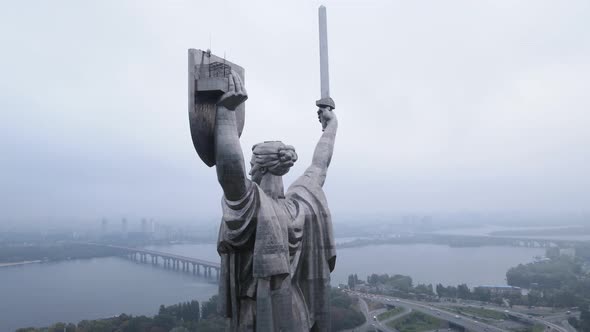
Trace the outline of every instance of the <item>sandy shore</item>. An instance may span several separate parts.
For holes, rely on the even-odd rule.
[[[0,263],[0,268],[5,267],[14,266],[25,265],[29,264],[40,263],[41,261],[42,260],[37,260],[35,261],[28,261],[18,262],[4,263]]]

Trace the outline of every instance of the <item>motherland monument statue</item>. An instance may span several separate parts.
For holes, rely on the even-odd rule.
[[[239,139],[244,126],[246,94],[244,68],[214,55],[209,51],[189,49],[189,117],[192,138],[197,152],[205,164],[216,167],[218,180],[223,190],[222,205],[222,216],[217,248],[221,261],[219,288],[219,312],[230,320],[230,331],[328,331],[330,327],[329,297],[330,275],[335,266],[336,255],[330,214],[323,187],[332,156],[338,123],[334,111],[335,105],[329,94],[327,39],[325,6],[319,8],[320,46],[321,99],[316,102],[322,133],[313,155],[312,163],[305,171],[285,192],[282,178],[298,159],[295,148],[278,141],[267,141],[254,145],[250,162],[251,169],[248,178]]]

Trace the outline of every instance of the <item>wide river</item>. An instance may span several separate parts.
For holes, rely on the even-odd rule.
[[[169,305],[194,299],[205,301],[217,292],[217,286],[204,279],[154,266],[114,257],[6,267],[0,268],[0,331],[12,331],[19,327],[36,326],[46,326],[59,321],[76,323],[81,320],[113,316],[121,313],[153,315],[161,304]],[[418,244],[414,245],[382,245],[338,250],[336,269],[332,275],[332,284],[346,283],[348,274],[357,273],[363,280],[369,273],[381,273],[410,275],[416,283],[441,283],[447,285],[466,283],[471,286],[483,284],[505,284],[505,273],[510,266],[532,261],[534,256],[544,256],[544,250],[532,248],[493,247],[457,248],[437,245]],[[218,257],[213,244],[156,246],[149,249],[179,254],[213,261],[217,261]]]

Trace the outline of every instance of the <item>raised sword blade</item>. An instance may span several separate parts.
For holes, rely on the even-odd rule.
[[[328,48],[327,25],[327,20],[326,7],[322,5],[318,8],[319,24],[319,38],[320,60],[321,95],[321,99],[315,102],[318,107],[328,107],[335,108],[334,101],[330,97],[329,74]]]

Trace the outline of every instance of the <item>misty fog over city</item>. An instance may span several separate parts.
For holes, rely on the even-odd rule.
[[[137,332],[167,331],[381,331],[573,332],[590,330],[590,94],[590,3],[583,1],[299,1],[114,1],[86,2],[63,0],[52,2],[6,2],[0,6],[0,114],[0,331]]]

